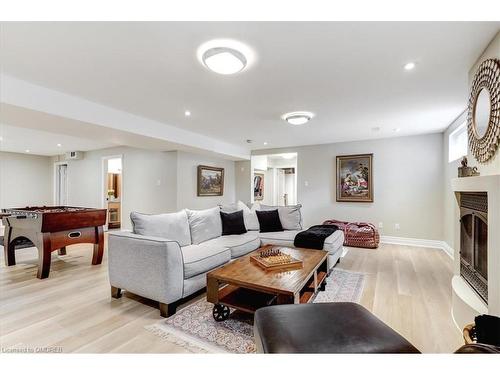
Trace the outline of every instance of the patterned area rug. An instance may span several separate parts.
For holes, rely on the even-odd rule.
[[[145,327],[149,331],[171,342],[181,346],[194,353],[215,353],[219,352],[232,353],[255,353],[255,346],[253,336],[253,316],[234,310],[226,321],[216,322],[212,316],[212,309],[213,305],[202,299],[180,310],[173,316],[153,325]],[[313,303],[330,302],[359,302],[363,291],[364,281],[364,274],[347,271],[335,268],[327,279],[326,290],[318,293]]]

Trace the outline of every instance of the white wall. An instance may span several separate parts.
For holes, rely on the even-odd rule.
[[[235,199],[236,201],[240,200],[245,203],[250,203],[253,194],[252,187],[252,177],[251,164],[250,160],[246,160],[242,161],[235,161]]]
[[[457,177],[461,159],[449,162],[449,136],[455,129],[466,121],[467,114],[465,110],[448,128],[443,134],[443,172],[444,182],[443,186],[444,190],[443,195],[443,239],[447,244],[453,248],[456,248],[455,231],[455,221],[458,220],[458,207],[455,196],[452,190],[451,183],[451,179]],[[468,156],[469,165],[475,165],[474,159]]]
[[[235,201],[235,162],[233,161],[204,155],[178,151],[177,154],[177,208],[203,209],[213,207],[221,203],[231,203]],[[224,189],[223,196],[205,197],[197,197],[197,169],[198,165],[205,165],[215,167],[220,167],[224,168]]]
[[[442,159],[443,149],[442,134],[431,134],[418,136],[340,143],[261,151],[255,154],[266,154],[286,152],[298,152],[297,183],[297,202],[303,205],[304,221],[306,225],[318,224],[329,218],[353,221],[368,221],[377,224],[383,221],[384,227],[380,233],[385,235],[440,240],[443,235],[442,203],[443,197],[443,166]],[[352,203],[336,202],[336,184],[335,155],[374,153],[374,203]],[[400,223],[400,230],[394,230],[395,223]]]
[[[53,198],[53,166],[50,157],[16,153],[0,152],[0,208],[4,208],[21,207],[37,205],[48,205],[52,204]]]
[[[68,205],[95,207],[102,207],[102,158],[106,156],[123,155],[122,166],[123,189],[122,206],[122,228],[131,228],[129,217],[131,211],[137,211],[147,213],[171,212],[176,210],[176,152],[166,152],[152,151],[127,147],[116,147],[86,152],[83,160],[68,161]]]

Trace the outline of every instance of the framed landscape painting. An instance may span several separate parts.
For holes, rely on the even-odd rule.
[[[200,165],[198,167],[198,176],[197,180],[198,184],[197,195],[200,196],[222,196],[224,187],[224,168],[220,168]]]
[[[336,157],[337,183],[337,189],[336,200],[339,202],[373,202],[373,172],[372,168],[373,154],[360,154],[358,155],[345,155]]]

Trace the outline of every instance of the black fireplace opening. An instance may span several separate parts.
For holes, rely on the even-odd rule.
[[[488,289],[487,282],[488,278],[487,267],[487,251],[488,223],[487,219],[488,207],[487,192],[462,192],[460,195],[460,274],[471,286],[480,297],[486,302],[488,301]]]

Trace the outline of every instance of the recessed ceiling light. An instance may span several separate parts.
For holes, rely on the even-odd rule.
[[[408,71],[413,70],[416,66],[417,65],[413,62],[408,62],[408,63],[404,65],[404,69]]]
[[[1,135],[0,138],[0,142],[3,141],[3,137]]]
[[[58,143],[57,146],[58,147],[62,147],[62,144]]]
[[[269,143],[267,142],[263,142],[264,145],[267,145]]]
[[[400,132],[401,129],[399,128],[394,128],[393,131],[396,132]]]
[[[25,150],[26,153],[30,153],[30,150],[28,149]]]
[[[218,39],[209,41],[200,46],[197,53],[199,61],[210,70],[219,74],[228,75],[237,73],[249,66],[253,59],[253,53],[251,49],[242,43],[234,40],[224,39]]]
[[[188,110],[187,109],[184,113],[186,117],[187,117],[191,116],[191,112]]]
[[[287,122],[292,125],[301,125],[305,124],[309,121],[315,116],[312,112],[302,111],[298,111],[294,112],[286,113],[281,116],[283,120]]]

